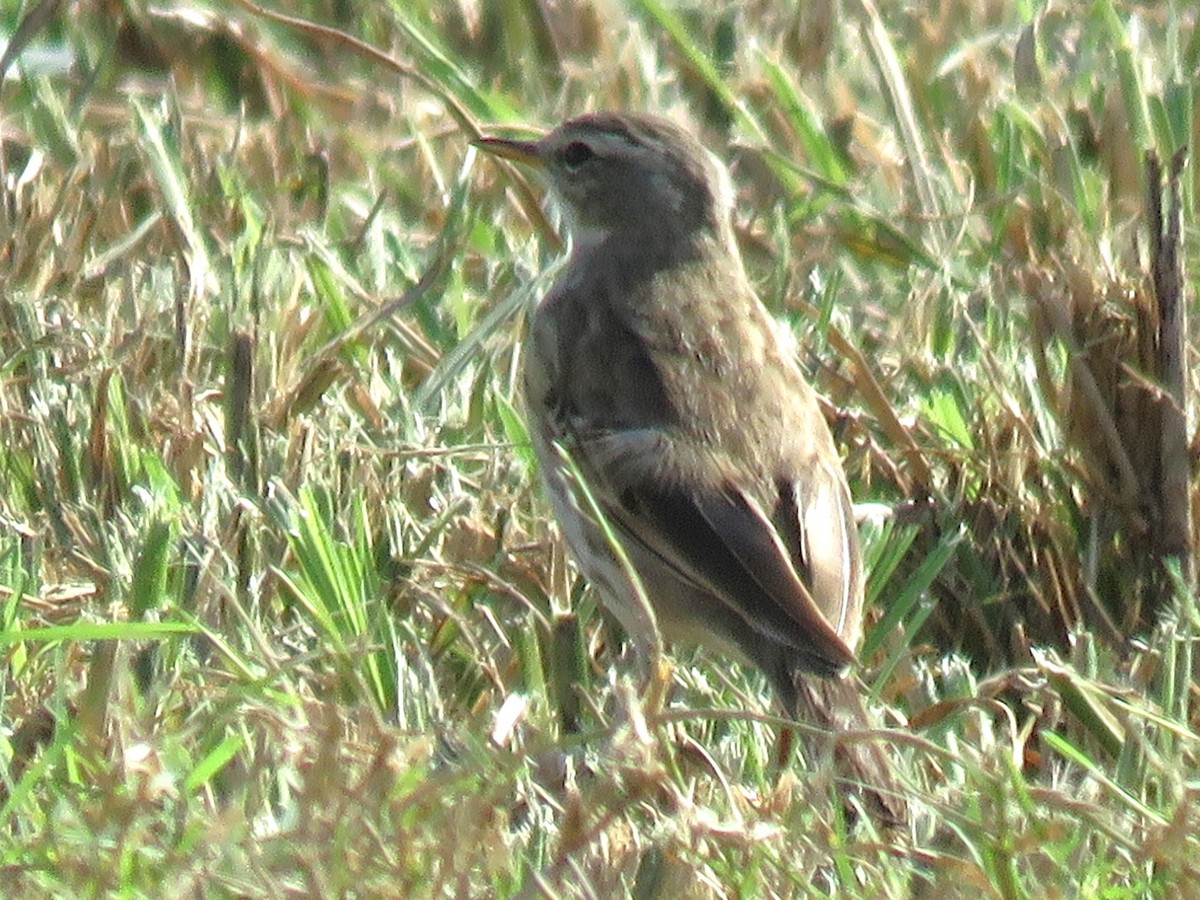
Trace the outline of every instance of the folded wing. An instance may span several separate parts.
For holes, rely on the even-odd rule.
[[[846,521],[846,512],[838,508],[840,483],[816,490],[798,490],[790,482],[780,485],[778,498],[760,484],[747,484],[731,466],[701,465],[688,448],[675,445],[663,431],[642,429],[579,438],[569,447],[606,515],[622,534],[652,554],[678,578],[726,604],[765,637],[795,648],[814,672],[833,675],[854,662],[850,645],[857,636],[838,633],[857,618],[847,601],[855,586],[845,584],[844,569],[854,561],[839,559],[839,547],[848,552],[845,535],[838,536]],[[785,542],[779,528],[795,528],[792,540]],[[812,588],[831,593],[819,605]],[[788,549],[788,543],[801,548],[800,558]],[[817,509],[807,508],[806,499],[815,498]],[[763,499],[776,507],[767,511]]]

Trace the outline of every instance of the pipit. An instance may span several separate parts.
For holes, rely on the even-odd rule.
[[[540,170],[561,207],[572,243],[569,258],[532,315],[523,357],[525,402],[529,431],[554,510],[578,566],[635,642],[647,647],[656,626],[666,640],[708,646],[749,661],[766,673],[787,712],[827,733],[867,726],[855,683],[846,677],[862,629],[863,577],[858,537],[843,468],[814,393],[747,279],[731,228],[732,192],[727,171],[691,134],[665,118],[609,111],[574,118],[534,142],[485,137],[476,146]],[[899,817],[884,756],[872,742],[837,748],[839,776],[850,791],[856,786],[885,820]]]

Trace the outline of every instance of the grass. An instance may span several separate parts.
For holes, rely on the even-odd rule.
[[[373,59],[339,37],[217,0],[160,8],[130,0],[109,6],[4,3],[3,27],[22,51],[0,86],[0,647],[0,880],[6,896],[826,896],[1170,897],[1200,894],[1194,586],[1158,527],[1169,505],[1156,456],[1170,419],[1154,357],[1157,304],[1149,279],[1144,150],[1164,159],[1200,138],[1200,22],[1188,4],[944,4],[923,15],[860,2],[785,4],[304,3],[288,8],[379,50]],[[724,660],[680,649],[665,709],[644,707],[626,643],[573,573],[541,497],[515,397],[523,310],[544,290],[561,251],[534,185],[468,147],[476,129],[540,126],[601,106],[667,111],[687,120],[734,170],[741,248],[765,302],[796,331],[805,364],[824,396],[856,499],[899,511],[864,524],[870,611],[862,673],[916,816],[910,834],[884,834],[844,821],[825,766],[775,765],[776,725],[763,679]],[[1184,272],[1198,269],[1194,214],[1200,169],[1189,163],[1179,184]],[[1195,329],[1185,336],[1183,422],[1197,387]]]

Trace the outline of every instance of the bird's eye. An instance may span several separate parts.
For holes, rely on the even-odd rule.
[[[566,168],[573,171],[578,169],[593,158],[594,154],[591,148],[583,142],[577,141],[568,144],[561,153],[561,159]]]

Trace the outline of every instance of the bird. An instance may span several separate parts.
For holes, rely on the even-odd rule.
[[[765,673],[786,713],[827,735],[870,725],[852,673],[863,620],[865,574],[846,475],[815,391],[804,377],[792,346],[749,282],[733,229],[734,196],[729,171],[692,133],[669,118],[642,112],[604,111],[579,115],[532,141],[486,136],[474,142],[480,150],[539,170],[558,206],[570,241],[567,259],[530,316],[522,352],[524,407],[531,441],[551,505],[574,560],[637,647],[649,651],[657,635],[676,645],[695,645],[751,663]],[[893,825],[905,818],[887,758],[875,742],[839,746],[832,751],[844,791],[861,791],[876,818]]]

